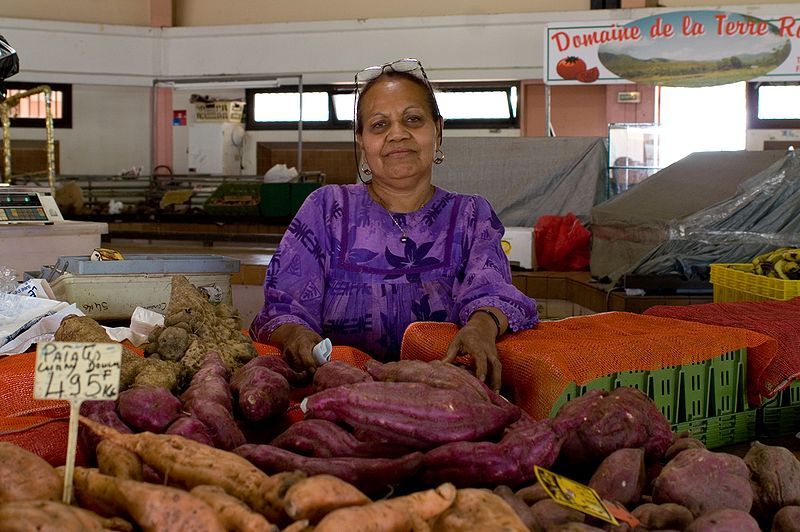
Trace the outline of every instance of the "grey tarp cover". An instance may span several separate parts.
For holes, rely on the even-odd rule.
[[[707,279],[709,264],[715,262],[746,262],[758,253],[796,240],[800,209],[799,164],[794,152],[771,151],[695,153],[655,174],[632,189],[596,207],[592,213],[593,244],[591,269],[594,276],[616,280],[626,273],[647,274],[679,273],[689,279]]]
[[[606,198],[606,183],[607,153],[604,138],[594,137],[446,137],[441,148],[446,156],[444,163],[434,167],[433,184],[455,192],[481,195],[489,201],[505,226],[533,227],[540,216],[549,214],[564,215],[571,212],[587,224],[593,206]]]

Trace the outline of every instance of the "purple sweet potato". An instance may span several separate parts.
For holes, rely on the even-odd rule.
[[[317,458],[307,457],[270,445],[245,444],[232,451],[245,458],[269,475],[286,471],[300,470],[309,475],[326,474],[335,476],[352,484],[366,493],[375,493],[413,477],[421,467],[423,454],[416,452],[395,459],[381,458]]]
[[[369,360],[366,364],[366,370],[375,380],[385,382],[415,382],[425,384],[437,388],[462,390],[463,392],[472,394],[477,398],[486,401],[490,401],[486,387],[482,386],[482,382],[466,370],[451,364],[436,360],[429,362],[413,360],[405,360],[381,364],[379,361]]]
[[[125,423],[139,430],[161,434],[180,413],[181,401],[169,391],[161,387],[136,385],[119,394],[118,401],[118,408],[120,416]]]
[[[643,447],[647,459],[660,459],[672,442],[673,436],[670,423],[656,407],[654,402],[636,388],[620,387],[609,393],[602,390],[594,390],[565,404],[559,411],[555,418],[554,426],[557,432],[567,434],[562,450],[562,459],[574,465],[597,462],[617,449]]]
[[[684,450],[692,448],[706,448],[705,444],[700,440],[690,437],[679,437],[669,447],[665,453],[664,458],[668,461],[673,459],[676,455]]]
[[[236,396],[239,408],[244,418],[250,421],[260,421],[276,415],[284,414],[289,404],[290,385],[287,380],[281,375],[265,367],[248,363],[234,373],[230,381],[230,387]]]
[[[653,488],[653,503],[676,503],[687,507],[695,517],[714,510],[727,508],[749,512],[753,502],[753,491],[749,483],[750,471],[742,458],[726,453],[716,453],[703,449],[695,448],[682,451],[666,465],[661,473],[655,480]]]
[[[685,530],[687,532],[760,532],[761,529],[755,519],[748,513],[744,511],[728,508],[721,508],[705,513],[693,521]]]
[[[211,401],[193,400],[184,404],[184,408],[193,416],[203,423],[207,428],[215,447],[226,450],[230,450],[245,443],[245,438],[242,432],[236,423],[231,412],[227,410],[221,405]]]
[[[800,532],[800,506],[796,506],[786,506],[782,508],[775,514],[771,528],[771,532]]]
[[[624,505],[635,504],[640,500],[645,488],[646,477],[645,472],[644,451],[640,448],[626,448],[615,451],[603,460],[593,474],[588,485],[596,491],[602,498],[620,503]]]
[[[395,457],[410,453],[409,449],[390,446],[372,442],[362,442],[342,427],[329,421],[317,419],[306,419],[293,424],[271,442],[271,445],[306,456],[321,458],[338,457]]]
[[[367,372],[341,361],[333,360],[317,368],[313,378],[313,387],[316,392],[347,384],[372,381],[373,379]]]
[[[800,505],[800,463],[793,453],[784,447],[765,445],[755,441],[743,459],[751,472],[750,481],[754,496],[752,513],[760,520],[768,524],[773,515],[783,506]]]
[[[214,445],[209,429],[197,418],[186,415],[181,415],[169,425],[164,433],[169,434],[178,435],[213,447]]]
[[[122,421],[117,413],[115,401],[105,401],[97,400],[95,401],[86,401],[81,404],[80,411],[81,415],[110,427],[122,433],[133,433],[132,429]],[[98,444],[102,438],[81,424],[79,428],[79,437],[81,446],[86,455],[92,459],[95,457],[95,451]]]
[[[443,445],[432,450],[425,454],[422,478],[428,483],[435,484],[443,482],[451,482],[458,487],[507,485],[515,487],[535,480],[534,466],[550,467],[558,456],[561,440],[552,429],[550,420],[544,420],[537,425],[506,433],[500,442],[455,442]]]
[[[493,490],[493,492],[504,500],[515,512],[529,530],[534,530],[537,524],[536,519],[528,504],[515,494],[513,490],[508,486],[504,485],[500,485]]]
[[[633,516],[637,518],[646,529],[653,530],[684,530],[694,519],[692,512],[684,506],[673,503],[656,504],[652,503],[647,503],[639,506],[631,512]]]
[[[195,400],[207,400],[221,405],[227,410],[231,411],[233,407],[233,400],[228,382],[219,376],[207,376],[205,380],[199,381],[193,380],[191,385],[180,395],[180,402],[185,403]]]
[[[309,371],[297,371],[290,367],[282,356],[269,356],[260,356],[255,358],[248,362],[248,365],[258,365],[272,370],[281,375],[293,386],[302,386],[308,383],[309,379]]]
[[[543,530],[560,525],[568,523],[583,523],[585,520],[585,514],[577,510],[562,505],[550,498],[539,501],[530,507],[536,521],[538,527]]]
[[[441,389],[418,383],[392,382],[363,382],[354,384],[343,385],[316,393],[307,399],[307,416],[345,424],[353,428],[359,439],[382,442],[421,450],[452,442],[475,441],[484,440],[499,433],[517,418],[512,417],[512,411],[472,398],[458,390]]]

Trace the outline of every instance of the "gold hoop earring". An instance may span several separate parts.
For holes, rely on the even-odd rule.
[[[434,159],[433,158],[433,163],[438,165],[443,163],[442,162],[444,161],[445,157],[444,153],[440,150],[442,149],[437,148]]]

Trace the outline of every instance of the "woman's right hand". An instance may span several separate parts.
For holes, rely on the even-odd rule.
[[[298,371],[307,370],[313,373],[317,366],[313,358],[312,352],[315,345],[323,340],[319,334],[305,326],[293,323],[289,323],[281,326],[274,330],[270,338],[271,343],[279,345],[282,349],[283,355],[288,364],[294,369]]]

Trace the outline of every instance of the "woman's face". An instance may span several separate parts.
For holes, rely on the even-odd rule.
[[[377,81],[361,99],[361,115],[363,128],[357,139],[367,163],[375,178],[379,180],[430,180],[434,153],[438,147],[439,125],[428,108],[425,89],[412,81],[399,77],[387,77]]]

